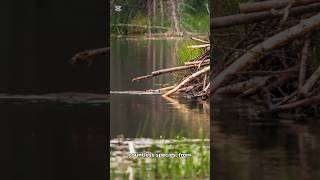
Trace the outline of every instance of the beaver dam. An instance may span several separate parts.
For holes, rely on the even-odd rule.
[[[213,30],[214,54],[219,55],[213,61],[213,66],[211,74],[211,95],[218,96],[238,97],[239,98],[252,99],[264,104],[267,110],[262,112],[269,114],[281,112],[299,114],[318,114],[320,105],[320,88],[319,77],[320,79],[319,51],[320,1],[305,1],[272,1],[249,3],[243,3],[239,5],[239,14],[218,17],[214,17],[211,21],[211,29]]]
[[[159,89],[153,90],[149,90],[147,91],[159,92],[163,94],[163,96],[167,97],[177,93],[191,96],[192,97],[198,97],[207,98],[209,94],[210,90],[209,74],[210,68],[210,42],[200,39],[193,37],[190,38],[193,40],[203,44],[197,45],[192,45],[188,47],[191,49],[196,49],[200,48],[204,49],[204,53],[198,57],[190,60],[190,61],[184,63],[184,65],[180,66],[163,69],[151,72],[151,74],[146,75],[133,78],[132,81],[133,82],[149,78],[152,78],[169,73],[174,74],[184,72],[178,75],[178,80],[173,84],[167,85]]]

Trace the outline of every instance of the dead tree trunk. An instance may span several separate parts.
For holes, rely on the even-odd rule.
[[[164,13],[163,0],[161,0],[159,1],[160,9],[160,16],[161,26],[162,28],[164,24],[163,20],[164,22]],[[162,30],[159,31],[162,33]]]
[[[270,0],[268,1],[257,2],[251,3],[240,3],[239,5],[239,9],[241,13],[250,13],[255,12],[264,11],[272,9],[278,9],[286,7],[289,3],[293,3],[293,6],[305,5],[317,2],[320,2],[320,0],[295,0],[297,1],[289,0]]]
[[[259,12],[244,14],[233,15],[221,17],[215,17],[211,19],[211,28],[214,29],[233,26],[236,25],[240,25],[249,24],[260,21],[270,18],[280,17],[284,15],[280,14],[275,14],[270,11],[261,11],[263,12]],[[289,14],[292,16],[303,14],[307,12],[309,13],[312,12],[318,12],[320,9],[320,3],[315,3],[310,5],[295,7],[289,10]]]
[[[169,0],[171,5],[171,13],[174,26],[174,30],[176,33],[180,33],[179,20],[178,22],[177,10],[175,0]]]
[[[154,0],[147,0],[147,4],[148,16],[148,35],[151,36],[151,19],[152,11],[151,13],[152,9],[152,1]]]

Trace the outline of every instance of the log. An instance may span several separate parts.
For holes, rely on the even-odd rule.
[[[250,13],[255,12],[264,11],[272,9],[280,9],[286,7],[288,4],[293,3],[293,6],[306,5],[317,2],[320,2],[320,0],[295,0],[297,1],[289,0],[268,0],[270,1],[265,1],[249,3],[240,3],[239,5],[239,9],[240,13]]]
[[[187,47],[189,48],[196,49],[201,48],[205,48],[210,47],[210,44],[203,44],[201,45],[192,45]]]
[[[209,71],[210,70],[210,66],[209,66],[207,67],[206,67],[201,70],[194,73],[188,77],[179,84],[173,89],[163,95],[164,96],[169,96],[174,93],[178,90],[184,85],[195,78],[196,77],[204,73]]]
[[[305,82],[306,78],[307,67],[307,63],[306,63],[308,58],[309,52],[310,43],[310,39],[309,37],[305,39],[304,44],[302,49],[301,58],[299,74],[298,89],[298,91],[301,91],[301,89],[303,86]]]
[[[110,47],[106,47],[104,48],[88,50],[83,51],[74,55],[69,61],[72,65],[73,64],[79,61],[90,61],[95,57],[101,55],[106,55],[106,53],[110,51]]]
[[[263,76],[278,75],[286,74],[291,73],[295,73],[298,71],[296,70],[286,70],[282,71],[246,71],[238,72],[232,75],[248,75]]]
[[[243,25],[265,20],[271,18],[281,17],[283,15],[279,14],[275,14],[269,11],[263,11],[261,12],[257,12],[253,13],[243,14],[232,15],[220,17],[213,17],[211,20],[211,29],[223,28],[238,25]],[[289,14],[293,16],[300,15],[306,13],[316,12],[320,11],[320,3],[316,3],[312,4],[303,6],[295,7],[289,10]]]
[[[196,41],[208,44],[211,42],[207,41],[193,37],[191,37],[191,39]]]
[[[202,90],[205,92],[207,92],[210,87],[210,81],[205,88]]]
[[[185,62],[185,65],[195,65],[196,64],[197,65],[201,63],[206,63],[210,62],[210,59],[206,59],[206,60],[197,61]]]
[[[185,70],[193,68],[197,68],[199,66],[196,64],[192,65],[182,66],[177,67],[169,68],[156,71],[153,71],[150,75],[146,75],[133,78],[132,81],[132,82],[148,78],[156,76],[163,74],[168,73],[179,71]],[[209,65],[208,63],[204,63],[200,66],[204,66]]]
[[[266,80],[270,78],[268,77],[255,77],[249,80],[233,84],[226,86],[223,87],[216,91],[218,92],[214,93],[220,95],[232,96],[236,96],[247,90],[261,85],[261,84],[265,84]]]
[[[303,108],[308,106],[312,106],[320,104],[320,95],[316,95],[318,96],[315,96],[304,99],[287,104],[281,105],[266,111],[269,113],[276,112],[285,111],[298,108]]]
[[[238,97],[243,98],[249,97],[254,94],[259,90],[263,88],[264,86],[268,84],[270,80],[273,76],[269,76],[268,78],[261,82],[257,85],[256,86],[249,89],[241,93]]]
[[[298,97],[307,97],[310,93],[310,92],[314,86],[320,78],[320,65],[317,69],[311,76],[303,86],[298,94]]]
[[[316,28],[320,26],[320,13],[311,17],[303,20],[298,24],[275,35],[271,37],[259,44],[254,47],[243,55],[237,60],[225,69],[214,78],[212,82],[212,94],[225,83],[231,79],[229,75],[240,71],[244,69],[250,65],[255,64],[260,58],[264,56],[265,52],[281,47],[291,41],[299,37],[312,31]]]
[[[158,89],[155,91],[160,91],[161,92],[170,90],[174,88],[176,86],[168,86],[170,87],[166,87]]]

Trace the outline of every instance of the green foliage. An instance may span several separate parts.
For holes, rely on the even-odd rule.
[[[200,56],[204,53],[204,49],[203,48],[195,49],[188,48],[188,46],[200,44],[192,40],[185,40],[187,41],[183,41],[178,51],[179,58],[179,62],[180,64],[184,64],[184,63],[196,58]]]
[[[178,155],[179,153],[186,154],[190,154],[190,157],[179,157],[161,158],[155,157],[148,160],[152,162],[147,162],[147,158],[135,158],[131,165],[134,170],[134,177],[137,179],[196,179],[209,178],[210,174],[210,150],[207,142],[203,141],[199,143],[190,143],[187,139],[180,137],[175,138],[179,142],[172,144],[163,144],[161,149],[159,151],[159,144],[155,144],[150,147],[149,152],[154,154],[158,153],[165,154],[174,154]],[[128,173],[124,170],[120,172],[116,173],[116,169],[110,169],[112,179],[113,178],[128,178]]]
[[[209,12],[208,1],[207,1],[184,0],[180,5],[181,11],[181,25],[184,30],[188,32],[201,33],[205,33],[209,32],[210,22],[210,17]]]
[[[153,17],[148,16],[148,8],[152,8],[147,6],[147,1],[138,0],[136,1],[130,0],[126,1],[118,0],[113,0],[111,4],[116,5],[123,5],[123,11],[119,12],[115,12],[111,7],[111,24],[126,24],[143,25],[147,25],[149,19],[153,27],[154,26],[160,26],[167,27],[167,30],[155,29],[151,32],[156,33],[163,33],[172,31],[173,26],[172,17],[172,9],[168,0],[163,0],[163,17],[161,16],[160,1],[156,1],[156,7],[155,16]],[[210,25],[210,18],[209,13],[208,0],[182,0],[179,4],[179,12],[177,12],[180,25],[182,31],[194,33],[208,33]],[[148,29],[144,28],[112,27],[111,32],[115,34],[142,34],[147,33]]]
[[[210,23],[210,19],[209,15],[205,16],[195,15],[190,15],[186,14],[188,15],[184,15],[184,17],[182,21],[182,25],[183,29],[189,32],[200,33],[207,33],[209,30]]]

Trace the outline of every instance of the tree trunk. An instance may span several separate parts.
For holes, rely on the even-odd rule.
[[[151,36],[151,19],[152,11],[151,13],[152,9],[152,1],[154,0],[147,0],[147,4],[148,16],[148,35]]]
[[[176,33],[180,33],[179,23],[177,13],[175,0],[169,0],[171,5],[171,13],[174,26],[174,30]]]
[[[219,17],[213,17],[211,20],[211,28],[214,29],[228,27],[236,25],[240,25],[249,24],[260,21],[265,20],[269,18],[281,17],[283,15],[279,14],[273,14],[272,12],[268,11],[261,11],[263,12],[258,12],[246,14],[231,15],[227,16]],[[320,3],[315,3],[309,5],[296,7],[289,10],[289,14],[293,16],[296,15],[304,14],[305,13],[316,12],[320,10]]]
[[[164,17],[164,11],[163,4],[163,0],[161,0],[159,1],[160,9],[160,15],[161,27],[165,26],[164,25],[163,21]],[[162,33],[162,30],[159,31]]]
[[[293,6],[305,5],[317,2],[320,2],[319,0],[298,0],[294,1],[290,0],[269,0],[271,1],[266,1],[250,3],[240,3],[239,6],[240,13],[249,13],[263,11],[274,9],[280,9],[286,7],[289,3],[293,2]]]
[[[156,0],[152,0],[152,25],[155,26],[156,26]],[[155,32],[155,30],[152,31]]]

